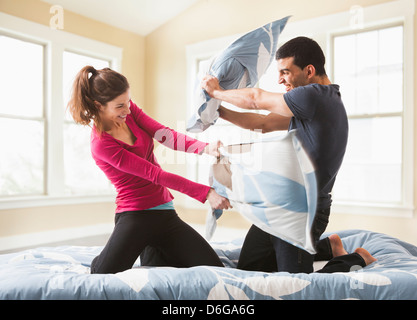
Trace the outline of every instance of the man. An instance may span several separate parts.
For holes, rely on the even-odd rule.
[[[227,102],[244,109],[261,109],[271,111],[266,115],[234,112],[223,107],[219,109],[220,117],[241,127],[252,130],[260,130],[264,133],[279,130],[297,130],[297,135],[315,167],[318,187],[317,213],[312,228],[313,240],[316,244],[316,260],[329,260],[333,258],[332,247],[340,246],[340,239],[336,236],[318,240],[327,227],[331,205],[331,192],[346,149],[348,134],[348,122],[338,85],[332,84],[325,72],[325,57],[320,47],[314,40],[304,37],[299,37],[289,41],[279,48],[276,57],[279,74],[279,84],[285,85],[287,93],[273,93],[255,88],[249,88],[233,90],[222,90],[217,79],[210,76],[204,78],[201,85],[211,97]],[[313,263],[315,256],[261,230],[253,225],[246,236],[239,261],[238,268],[247,270],[300,272],[313,273]]]

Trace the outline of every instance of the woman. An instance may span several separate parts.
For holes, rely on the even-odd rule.
[[[148,116],[131,101],[128,81],[124,76],[108,68],[97,70],[90,66],[86,66],[78,74],[74,82],[72,95],[68,107],[76,123],[87,125],[94,121],[91,137],[91,147],[92,155],[96,163],[117,189],[115,225],[113,232],[102,252],[92,262],[91,273],[114,273],[130,269],[137,258],[148,246],[157,249],[158,255],[169,265],[177,267],[188,267],[198,265],[206,265],[223,266],[213,249],[197,232],[181,220],[176,213],[172,203],[173,197],[167,188],[175,189],[203,203],[208,200],[212,208],[227,209],[231,207],[227,199],[220,196],[210,187],[190,181],[182,177],[162,170],[155,157],[153,138],[172,149],[199,154],[205,153],[217,156],[219,143],[209,145],[176,132],[162,125]]]

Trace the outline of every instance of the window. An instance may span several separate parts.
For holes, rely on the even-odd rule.
[[[350,130],[348,147],[344,163],[338,176],[338,182],[334,191],[335,201],[368,202],[391,204],[398,204],[402,203],[403,145],[403,77],[403,25],[335,36],[333,40],[333,72],[334,82],[340,85],[344,102],[349,118]]]
[[[0,209],[9,208],[70,203],[105,201],[114,201],[114,190],[109,181],[92,160],[89,143],[91,128],[75,124],[66,109],[75,75],[84,65],[92,65],[97,69],[108,67],[119,70],[122,53],[121,49],[113,46],[34,23],[5,14],[0,12],[0,94],[2,98],[0,102],[0,149]]]
[[[0,90],[1,99],[0,104],[0,150],[0,196],[39,195],[44,193],[44,172],[45,162],[44,151],[45,129],[44,106],[44,49],[42,45],[5,36],[0,35]]]

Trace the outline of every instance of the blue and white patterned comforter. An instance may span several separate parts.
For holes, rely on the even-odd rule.
[[[241,247],[242,239],[227,243],[216,243],[212,244],[224,263],[226,268],[202,266],[184,269],[167,267],[145,268],[137,265],[132,269],[120,273],[104,275],[90,274],[89,266],[93,258],[101,251],[101,247],[88,247],[68,246],[34,249],[0,256],[0,300],[15,299],[171,299],[195,300],[218,299],[283,299],[287,300],[312,299],[417,299],[417,247],[386,235],[362,230],[346,230],[339,233],[346,249],[352,251],[358,247],[364,247],[379,260],[363,269],[345,273],[324,274],[318,273],[307,274],[271,273],[244,271],[235,268]]]

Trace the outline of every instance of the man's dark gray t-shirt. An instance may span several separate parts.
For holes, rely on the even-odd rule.
[[[318,198],[317,209],[322,210],[331,207],[331,192],[345,153],[348,137],[348,121],[346,113],[339,90],[339,86],[334,84],[329,85],[309,84],[309,85],[297,87],[283,95],[287,104],[294,116],[291,120],[289,130],[297,129],[297,135],[315,167],[318,187]]]

